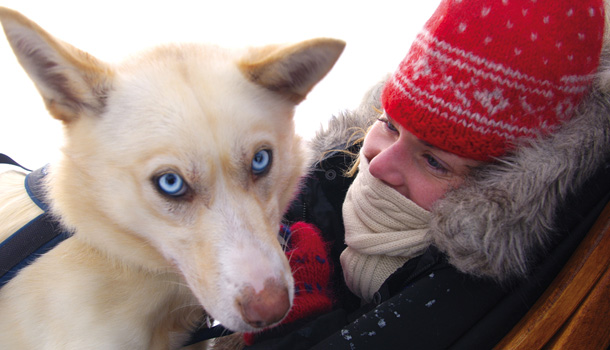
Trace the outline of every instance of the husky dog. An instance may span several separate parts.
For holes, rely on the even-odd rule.
[[[65,143],[60,160],[50,166],[45,184],[52,214],[72,236],[19,272],[0,292],[0,349],[177,349],[206,313],[234,331],[253,331],[279,323],[290,309],[294,293],[290,268],[277,237],[281,217],[295,194],[308,163],[308,153],[294,130],[293,109],[334,65],[346,44],[335,39],[315,39],[295,44],[231,50],[205,45],[172,45],[157,47],[119,65],[109,65],[55,38],[22,15],[10,9],[0,8],[0,21],[18,59],[36,85],[51,115],[65,125]],[[10,171],[0,175],[0,241],[4,239],[41,212],[30,200],[23,186],[24,172]]]

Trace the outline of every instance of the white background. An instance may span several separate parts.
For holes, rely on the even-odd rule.
[[[297,109],[296,119],[298,132],[309,138],[331,115],[358,105],[363,94],[386,74],[392,72],[406,53],[415,36],[437,6],[439,0],[374,0],[364,1],[342,0],[309,0],[303,1],[281,0],[200,0],[146,1],[112,0],[90,1],[64,0],[0,0],[0,5],[17,10],[36,22],[53,35],[105,61],[116,62],[141,49],[168,42],[208,42],[228,47],[262,45],[273,43],[293,42],[316,37],[334,37],[348,42],[345,51],[331,72]],[[36,168],[50,162],[57,156],[62,136],[61,123],[48,115],[35,88],[16,60],[4,36],[0,34],[0,153],[8,154],[27,167]]]

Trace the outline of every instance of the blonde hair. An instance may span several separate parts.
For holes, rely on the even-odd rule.
[[[354,132],[348,140],[348,148],[355,145],[359,143],[363,143],[366,136],[370,131],[373,127],[374,123],[369,125],[366,130],[359,128]],[[353,157],[353,161],[351,165],[345,170],[344,175],[347,177],[352,177],[356,175],[360,161],[359,153],[355,154],[347,150],[343,151]],[[384,112],[374,106],[371,107],[381,116]],[[351,140],[355,137],[358,137],[353,140]]]

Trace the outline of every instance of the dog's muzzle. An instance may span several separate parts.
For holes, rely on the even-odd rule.
[[[269,326],[278,322],[284,318],[290,309],[291,305],[287,286],[274,278],[267,278],[264,283],[264,288],[257,293],[252,286],[248,285],[242,289],[237,301],[238,307],[244,321],[254,328],[263,328]]]

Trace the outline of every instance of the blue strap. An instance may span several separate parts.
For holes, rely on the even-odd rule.
[[[44,212],[19,229],[4,241],[0,243],[0,288],[7,283],[23,268],[30,264],[43,254],[47,252],[64,240],[70,236],[61,229],[59,223],[55,220],[47,213],[48,209],[44,195],[44,182],[43,180],[47,173],[47,166],[33,172],[27,175],[25,181],[25,187],[27,192],[30,197]],[[4,158],[0,157],[0,163],[19,165],[8,157]]]
[[[57,222],[48,218],[47,214],[43,213],[18,230],[6,240],[0,244],[0,288],[10,281],[21,269],[27,266],[66,238],[68,236],[63,234]]]
[[[48,165],[45,166],[34,171],[30,173],[26,176],[25,183],[25,188],[28,194],[32,201],[44,211],[46,212],[49,210],[48,206],[48,202],[45,195],[45,186],[44,179],[48,173]]]

